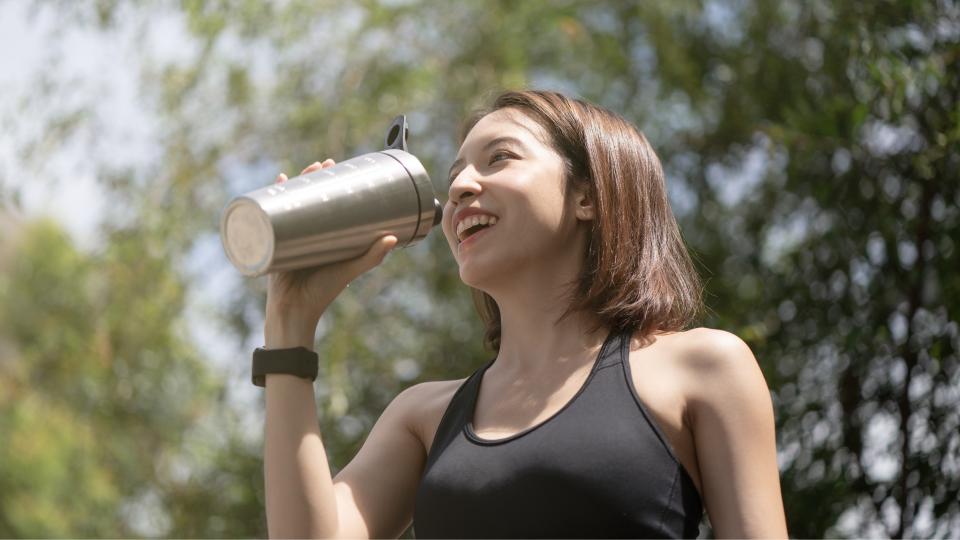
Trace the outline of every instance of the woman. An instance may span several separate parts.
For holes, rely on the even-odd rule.
[[[553,92],[508,92],[470,123],[452,169],[442,226],[465,283],[474,288],[495,359],[466,379],[421,383],[402,392],[388,406],[354,459],[333,479],[325,456],[310,379],[279,373],[266,375],[266,503],[270,536],[397,537],[413,522],[416,537],[640,537],[695,536],[704,507],[717,537],[786,537],[777,466],[772,408],[765,381],[749,348],[733,334],[702,328],[685,330],[699,309],[699,285],[667,201],[661,165],[646,139],[631,125],[608,111]],[[265,349],[313,348],[315,328],[324,309],[352,279],[379,264],[398,239],[386,235],[359,258],[303,273],[271,275],[266,312]],[[304,173],[334,164],[329,160],[309,166]]]

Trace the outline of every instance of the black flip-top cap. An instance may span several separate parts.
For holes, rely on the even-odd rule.
[[[435,226],[441,223],[443,216],[443,206],[438,199],[434,199],[435,214],[433,224]]]
[[[385,149],[395,149],[407,151],[407,139],[409,135],[409,131],[405,115],[398,115],[392,122],[386,133],[385,144]]]

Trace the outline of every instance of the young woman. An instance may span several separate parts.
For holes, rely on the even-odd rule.
[[[660,162],[641,132],[612,112],[555,93],[527,91],[505,93],[470,123],[452,169],[442,226],[464,282],[474,290],[495,358],[466,379],[421,383],[402,392],[388,406],[354,459],[332,479],[317,421],[312,381],[283,373],[266,375],[265,477],[267,518],[271,537],[396,538],[413,522],[416,537],[695,537],[704,508],[718,537],[785,537],[787,533],[779,486],[772,407],[766,383],[749,348],[733,334],[704,328],[687,329],[699,310],[700,286],[669,206]],[[313,348],[315,328],[323,311],[352,279],[379,264],[398,239],[386,235],[360,258],[310,271],[271,275],[266,310],[265,349]],[[331,159],[303,171],[334,165]]]

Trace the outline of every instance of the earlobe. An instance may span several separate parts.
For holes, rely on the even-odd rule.
[[[589,221],[595,219],[595,210],[591,200],[585,196],[581,196],[577,198],[575,214],[578,220]]]

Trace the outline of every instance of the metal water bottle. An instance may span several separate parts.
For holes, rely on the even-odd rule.
[[[387,131],[385,150],[348,159],[329,168],[322,169],[238,196],[229,202],[221,216],[220,233],[224,249],[231,263],[244,275],[257,276],[272,272],[300,269],[353,258],[365,253],[376,239],[391,233],[398,238],[398,246],[408,246],[422,239],[442,218],[442,206],[435,196],[431,181],[421,162],[407,151],[406,140],[408,133],[405,116],[398,116]]]

